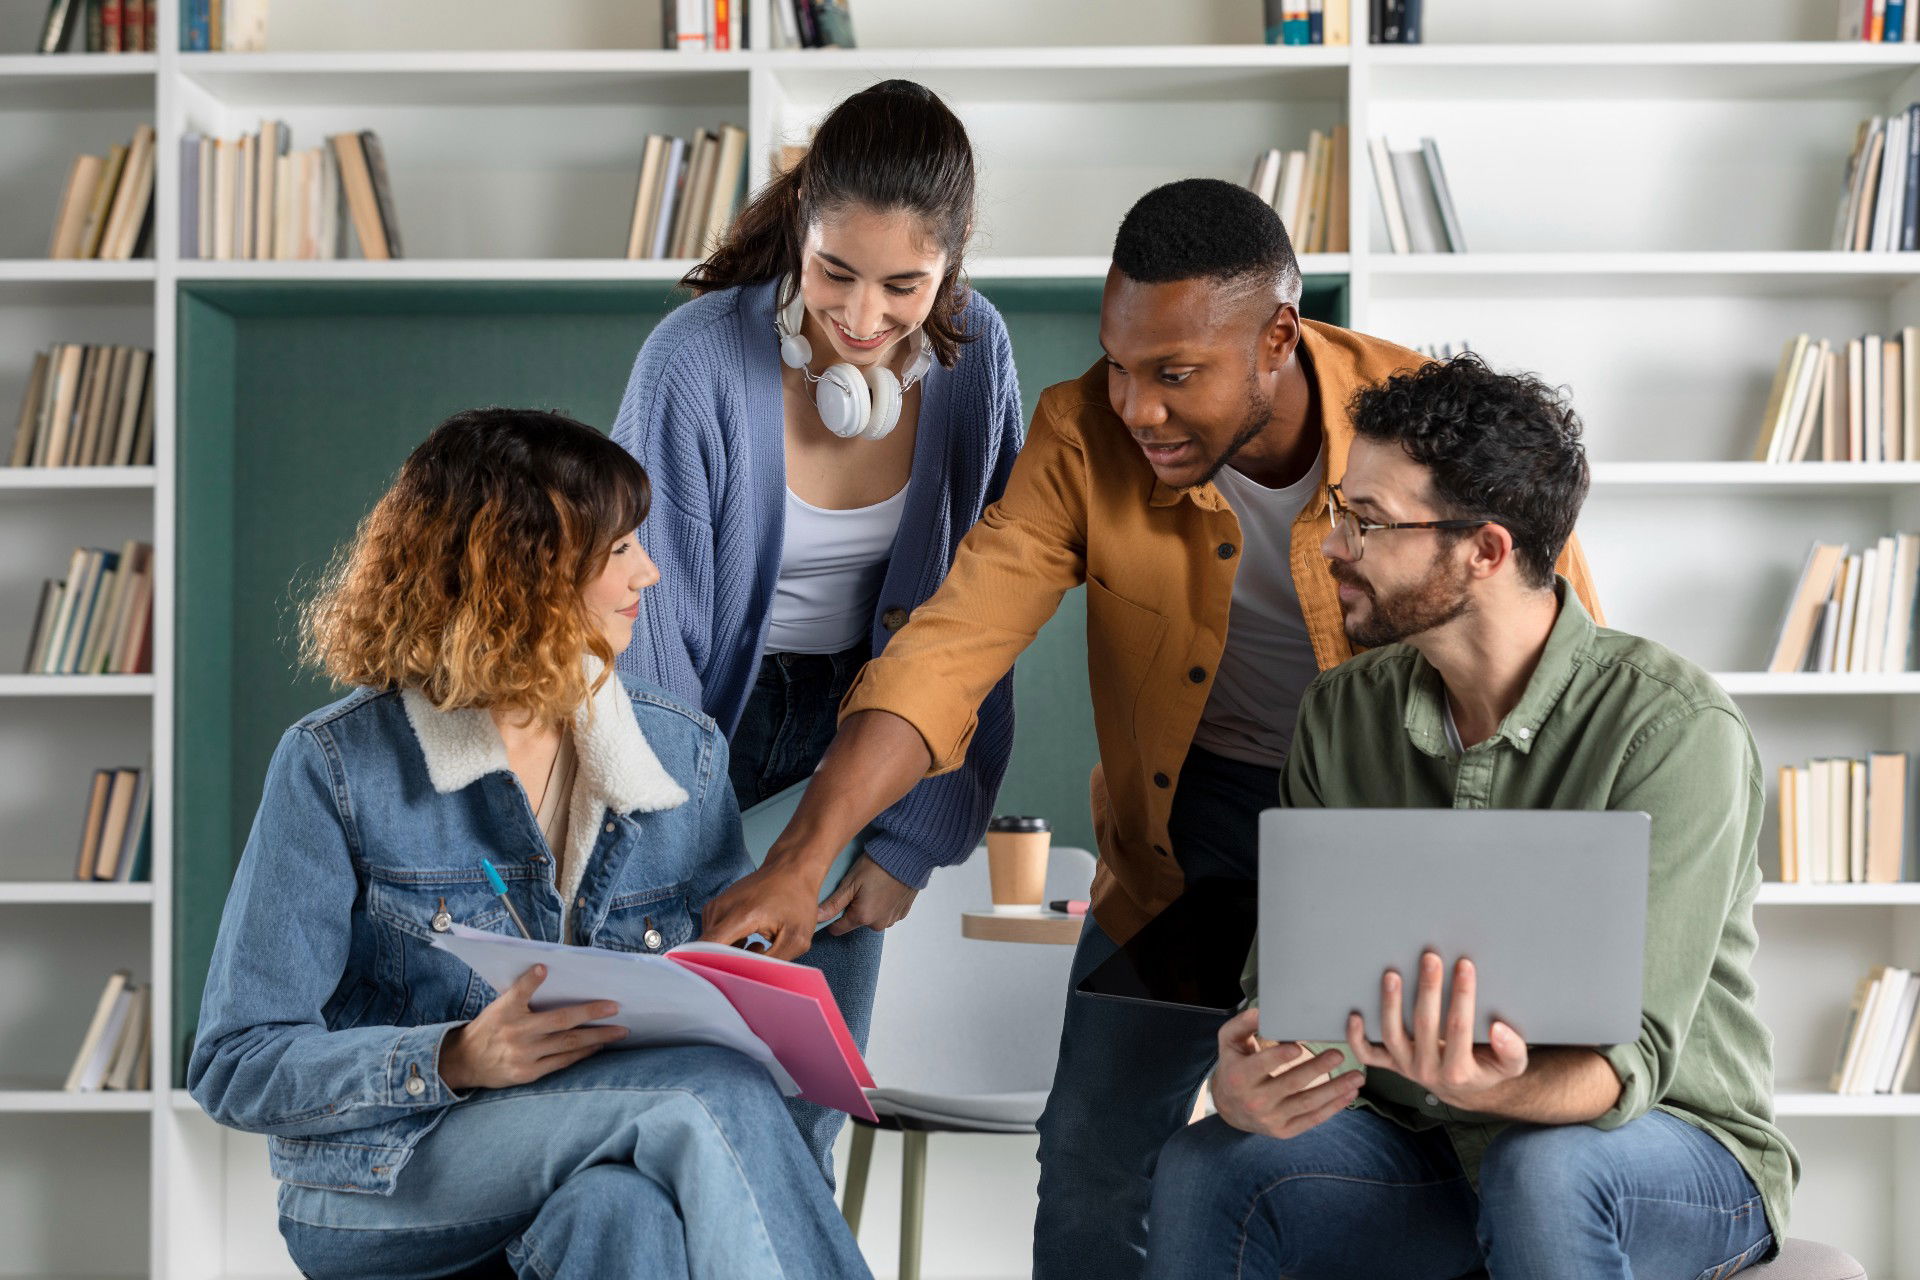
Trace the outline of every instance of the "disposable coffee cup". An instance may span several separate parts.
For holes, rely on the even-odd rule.
[[[1001,816],[991,820],[986,836],[993,912],[997,914],[1038,914],[1042,912],[1050,839],[1050,825],[1045,818],[1023,816]]]

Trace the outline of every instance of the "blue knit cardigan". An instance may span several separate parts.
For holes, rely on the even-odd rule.
[[[714,292],[686,302],[663,319],[639,352],[611,434],[647,468],[654,498],[641,540],[661,569],[661,584],[642,594],[640,625],[619,666],[704,709],[730,738],[744,712],[762,659],[783,549],[785,502],[784,402],[774,323],[775,281]],[[906,504],[871,626],[872,651],[879,654],[891,636],[880,620],[892,608],[915,608],[937,590],[966,531],[1001,494],[1025,430],[1011,345],[1000,315],[976,292],[964,315],[969,341],[951,370],[936,363],[924,380]],[[877,820],[865,851],[904,884],[923,888],[934,868],[964,860],[982,836],[1010,755],[1013,729],[1012,674],[1000,681],[979,709],[979,726],[963,768],[921,784]]]

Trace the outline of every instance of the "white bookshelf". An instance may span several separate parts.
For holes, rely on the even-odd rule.
[[[622,260],[641,139],[731,121],[749,129],[752,181],[839,96],[890,75],[918,78],[945,95],[967,123],[981,159],[980,223],[969,268],[976,282],[1101,279],[1118,216],[1147,187],[1185,175],[1243,179],[1256,152],[1344,122],[1352,134],[1352,251],[1304,260],[1308,274],[1346,277],[1352,326],[1406,343],[1467,340],[1495,361],[1569,386],[1588,426],[1596,483],[1582,530],[1611,622],[1662,639],[1717,673],[1749,715],[1766,764],[1920,744],[1920,676],[1768,676],[1765,652],[1809,540],[1920,528],[1920,464],[1771,467],[1746,462],[1782,340],[1798,331],[1836,338],[1920,322],[1920,256],[1827,253],[1823,249],[1855,122],[1920,97],[1920,48],[1835,43],[1833,0],[1619,0],[1607,6],[1468,0],[1429,5],[1425,46],[1368,47],[1360,0],[1350,48],[1261,46],[1254,0],[980,0],[964,5],[855,0],[858,51],[768,50],[766,5],[752,5],[753,49],[709,56],[659,52],[656,6],[621,1],[273,0],[269,54],[178,53],[178,0],[162,0],[159,54],[0,58],[0,414],[18,405],[29,351],[55,341],[140,343],[157,352],[156,462],[153,467],[0,474],[0,668],[23,646],[39,578],[62,572],[72,545],[143,536],[156,544],[155,676],[0,679],[0,1183],[45,1189],[0,1205],[1,1275],[148,1275],[178,1280],[294,1274],[279,1244],[261,1141],[219,1131],[171,1084],[174,530],[176,487],[176,316],[182,290],[210,281],[278,284],[674,281],[691,263]],[[1776,1035],[1779,1113],[1807,1159],[1793,1229],[1849,1248],[1878,1280],[1920,1280],[1920,1228],[1903,1209],[1920,1193],[1920,1098],[1838,1098],[1802,1081],[1824,1081],[1854,982],[1874,962],[1920,965],[1920,886],[1765,886],[1759,903],[1761,1007]],[[386,144],[408,257],[398,262],[202,262],[177,257],[178,140],[188,129],[236,135],[269,116],[289,122],[297,148],[338,129],[374,128]],[[1026,1274],[1032,1147],[960,1139],[935,1146],[927,1275],[957,1279]],[[39,259],[70,156],[125,140],[145,120],[160,130],[154,260],[60,264]],[[73,778],[148,755],[157,779],[152,885],[67,883],[80,800]],[[1472,254],[1387,254],[1363,144],[1379,133],[1438,139]],[[56,1088],[106,972],[123,964],[155,984],[155,1094],[65,1095]],[[41,0],[0,0],[0,48],[25,49],[39,26]],[[78,1205],[101,1193],[132,1209],[119,1233],[82,1228]],[[882,1185],[863,1240],[883,1276],[894,1248]]]

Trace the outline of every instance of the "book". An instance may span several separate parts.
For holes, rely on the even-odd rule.
[[[343,190],[362,257],[371,260],[389,259],[382,221],[366,156],[362,146],[363,135],[358,133],[341,133],[329,136],[328,141],[338,163]]]
[[[1905,753],[1877,752],[1869,756],[1867,793],[1870,810],[1867,816],[1867,847],[1864,882],[1888,884],[1901,882],[1907,840],[1906,805],[1908,786],[1908,758]]]
[[[75,880],[93,880],[99,852],[113,780],[113,771],[102,769],[94,772],[90,789],[75,868]]]
[[[745,130],[730,124],[721,124],[713,181],[703,234],[693,256],[704,257],[717,248],[732,223],[735,206],[746,185],[745,167],[747,136]]]
[[[1831,594],[1839,564],[1846,554],[1845,545],[1817,543],[1810,549],[1797,587],[1788,607],[1768,669],[1772,673],[1783,674],[1801,671],[1806,664],[1819,611]]]
[[[102,157],[89,154],[76,157],[72,164],[55,219],[49,249],[49,257],[56,259],[73,259],[80,257],[87,217],[95,192],[101,181],[105,162]]]
[[[102,992],[92,1019],[63,1086],[65,1091],[90,1091],[98,1088],[105,1077],[111,1054],[128,1011],[127,988],[131,980],[131,972],[122,968],[111,974]]]
[[[456,924],[431,944],[456,956],[497,989],[505,989],[532,963],[544,964],[549,972],[533,1002],[537,1010],[589,1000],[612,1000],[620,1009],[610,1023],[628,1028],[622,1047],[698,1043],[732,1048],[764,1065],[782,1092],[870,1120],[876,1118],[863,1092],[875,1085],[819,970],[730,947],[694,941],[659,955],[627,953],[516,938]]]
[[[665,168],[661,178],[660,204],[654,215],[652,231],[653,243],[649,256],[656,259],[666,257],[671,244],[671,234],[684,186],[686,166],[690,147],[685,139],[673,138],[667,154]]]
[[[105,817],[99,833],[97,850],[91,878],[100,881],[120,880],[128,830],[134,818],[134,806],[139,795],[140,771],[123,768],[113,770]]]
[[[1386,223],[1391,251],[1395,253],[1412,253],[1408,229],[1395,179],[1394,168],[1384,138],[1377,137],[1370,140],[1369,151],[1374,173],[1376,191]]]
[[[64,51],[69,43],[82,15],[83,0],[50,0],[42,26],[37,48],[41,54],[56,54]]]
[[[151,1027],[150,1008],[150,986],[135,984],[129,987],[129,1003],[124,1023],[102,1083],[104,1089],[122,1091],[147,1087],[139,1074],[139,1065],[149,1043]]]
[[[819,47],[854,49],[856,45],[848,0],[810,0]]]
[[[1391,164],[1412,251],[1418,253],[1445,253],[1445,235],[1436,197],[1430,186],[1423,157],[1418,151],[1389,152]]]
[[[398,259],[403,256],[397,212],[391,189],[390,179],[382,145],[377,135],[371,131],[363,131],[359,134],[375,197],[375,203],[381,225],[387,257]]]
[[[15,467],[27,466],[31,462],[33,441],[37,432],[40,405],[45,393],[49,372],[49,355],[45,352],[37,352],[30,370],[26,389],[22,398],[9,465]]]
[[[1421,141],[1421,153],[1424,159],[1429,183],[1441,215],[1447,251],[1457,253],[1468,252],[1463,231],[1451,195],[1435,140],[1424,137]]]
[[[650,135],[645,144],[638,180],[626,251],[627,259],[650,258],[652,219],[661,195],[661,179],[665,170],[665,161],[670,141],[659,135]]]
[[[1871,973],[1857,983],[1841,1037],[1834,1069],[1828,1079],[1828,1089],[1834,1093],[1842,1093],[1850,1062],[1856,1054],[1863,1034],[1867,1007],[1877,984],[1878,973]]]
[[[152,125],[140,125],[125,160],[124,175],[117,188],[97,257],[115,260],[129,260],[135,256],[141,229],[148,215],[153,193],[156,134]]]

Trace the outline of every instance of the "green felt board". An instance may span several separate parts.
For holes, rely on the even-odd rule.
[[[297,664],[296,609],[302,594],[429,428],[456,410],[486,404],[551,407],[605,430],[612,422],[636,350],[680,294],[661,284],[204,284],[182,286],[179,315],[179,491],[175,857],[175,1045],[184,1046],[193,1026],[224,897],[250,825],[267,761],[285,726],[342,693]],[[1086,787],[1095,752],[1085,681],[1082,592],[1075,591],[1020,664],[1016,681],[1017,744],[997,809],[1050,816],[1058,842],[1093,847]],[[1009,325],[1028,413],[1042,387],[1079,376],[1097,356],[1098,282],[980,282]],[[1303,311],[1336,322],[1346,319],[1345,279],[1311,279]]]

